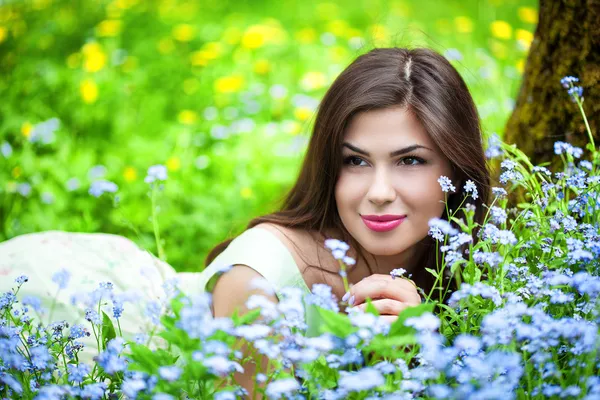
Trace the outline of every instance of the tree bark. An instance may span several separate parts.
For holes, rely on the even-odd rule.
[[[514,110],[506,125],[504,141],[515,144],[529,156],[534,166],[555,159],[551,166],[556,167],[560,161],[553,157],[553,144],[557,141],[565,141],[582,148],[589,142],[585,126],[576,103],[572,102],[565,88],[561,86],[560,79],[570,75],[580,78],[578,85],[583,87],[584,107],[596,144],[600,142],[598,138],[598,128],[600,124],[600,88],[598,84],[600,80],[600,0],[540,0],[539,9],[539,20],[530,49],[524,72],[523,79]]]

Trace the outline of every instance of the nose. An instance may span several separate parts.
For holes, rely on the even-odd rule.
[[[367,195],[370,202],[376,205],[382,205],[389,202],[393,202],[395,199],[397,194],[395,189],[391,181],[388,172],[381,170],[376,172],[370,187]]]

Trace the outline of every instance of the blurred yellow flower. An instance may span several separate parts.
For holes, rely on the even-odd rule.
[[[116,0],[112,3],[114,4],[118,7],[122,9],[127,9],[139,3],[139,0]]]
[[[312,116],[313,112],[312,110],[306,107],[297,107],[294,111],[294,116],[298,119],[302,121],[304,121],[308,119]]]
[[[178,121],[183,124],[187,125],[191,125],[197,121],[197,113],[191,110],[183,110],[179,112],[178,117]]]
[[[241,89],[244,84],[244,79],[240,76],[227,76],[219,78],[215,81],[214,87],[217,92],[222,93],[232,93],[237,92]]]
[[[254,64],[254,72],[258,74],[263,75],[267,74],[271,70],[271,66],[269,61],[265,59],[259,59],[261,60],[257,60]]]
[[[190,95],[194,93],[199,89],[200,83],[196,78],[190,78],[183,81],[183,91],[188,95]]]
[[[490,42],[490,47],[489,45],[492,54],[496,57],[500,59],[504,59],[506,58],[508,53],[506,45],[496,40],[491,39]]]
[[[276,44],[284,42],[287,37],[287,33],[280,27],[279,21],[270,18],[265,24],[253,25],[248,28],[244,33],[241,40],[241,45],[248,49],[254,49],[259,48],[267,44]]]
[[[335,45],[337,46],[330,47],[328,51],[329,54],[331,58],[334,62],[342,62],[347,59],[348,55],[347,47],[343,46]]]
[[[194,38],[195,34],[195,29],[192,25],[186,24],[179,24],[173,28],[172,34],[174,38],[178,41],[183,42],[189,42]]]
[[[318,89],[323,87],[327,84],[325,75],[321,72],[307,72],[301,79],[300,85],[301,85],[303,89],[308,91]]]
[[[502,39],[510,39],[512,35],[512,27],[507,21],[498,20],[491,23],[490,28],[492,35],[497,38]]]
[[[84,58],[84,68],[89,72],[96,72],[100,70],[105,66],[107,58],[102,48],[99,44],[95,42],[91,42],[84,45],[82,51]]]
[[[135,168],[130,166],[126,167],[123,173],[123,175],[124,179],[128,182],[130,182],[134,181],[137,177],[137,172]]]
[[[33,125],[29,122],[28,121],[24,123],[21,128],[21,133],[27,138],[29,138]]]
[[[516,30],[516,38],[521,44],[525,50],[528,50],[533,40],[533,34],[529,31],[521,29]]]
[[[180,157],[174,156],[170,158],[169,158],[166,163],[167,169],[170,171],[175,171],[179,170],[181,166],[181,162],[179,158]]]
[[[198,66],[198,67],[202,66],[206,66],[208,63],[208,59],[206,56],[205,51],[201,50],[194,52],[190,55],[190,61],[193,66]]]
[[[158,42],[157,47],[160,53],[163,54],[168,54],[172,52],[175,48],[175,45],[173,41],[169,38],[163,38]]]
[[[520,19],[524,22],[528,23],[535,24],[538,22],[538,11],[535,9],[531,7],[520,7],[518,10],[518,15]]]
[[[15,166],[12,171],[12,177],[16,179],[20,177],[22,172],[21,168],[19,166]]]
[[[8,31],[5,27],[1,26],[0,27],[0,43],[4,42],[7,39],[8,35]]]
[[[299,42],[303,44],[308,44],[312,43],[316,40],[317,36],[316,31],[312,28],[305,28],[300,30],[295,33],[295,39]]]
[[[339,37],[344,37],[348,38],[349,26],[349,25],[346,21],[337,19],[330,21],[327,25],[327,30]]]
[[[208,61],[216,59],[221,56],[223,52],[223,48],[221,44],[217,42],[207,42],[202,48],[202,49],[192,53],[190,56],[190,60],[193,66],[203,66],[207,65]]]
[[[121,33],[122,27],[122,21],[115,19],[108,19],[110,20],[105,20],[100,23],[96,28],[96,34],[101,37],[111,37],[116,36]]]
[[[369,28],[370,30],[373,41],[378,42],[384,42],[388,40],[389,39],[389,35],[388,30],[386,26],[381,24],[374,24]]]
[[[473,22],[469,17],[463,16],[459,16],[454,19],[455,26],[457,31],[461,33],[471,33],[473,30]]]
[[[247,187],[245,187],[240,190],[240,194],[242,198],[247,199],[251,198],[253,193],[251,189]]]
[[[517,70],[521,73],[525,72],[524,71],[525,60],[523,59],[519,59],[521,60],[518,60],[515,66]]]
[[[86,79],[81,82],[80,86],[80,90],[81,96],[84,102],[88,104],[94,103],[97,99],[98,95],[98,88],[95,82],[91,79]]]

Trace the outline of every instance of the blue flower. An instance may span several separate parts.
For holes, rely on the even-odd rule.
[[[478,197],[478,193],[477,188],[475,184],[472,180],[467,180],[465,184],[464,189],[465,193],[470,194],[471,194],[471,196],[475,201]]]
[[[1,295],[0,296],[0,309],[9,309],[16,300],[16,298],[15,294],[11,291],[7,292],[6,292]]]
[[[573,83],[578,82],[579,82],[579,79],[577,77],[571,76],[566,76],[562,78],[560,82],[562,86],[566,89],[567,89],[573,86]]]
[[[568,154],[573,156],[575,158],[579,158],[583,155],[583,151],[581,148],[573,146],[571,144],[564,142],[560,141],[556,141],[554,144],[554,151],[556,155],[564,154]],[[557,178],[559,178],[558,175]]]
[[[23,284],[29,280],[29,278],[25,275],[19,275],[15,280],[15,281],[19,286]]]
[[[370,367],[367,367],[355,372],[340,371],[340,378],[338,384],[339,388],[348,392],[359,392],[374,389],[385,384],[385,378],[381,372],[374,368]]]
[[[147,384],[142,378],[135,376],[137,377],[127,378],[123,381],[121,388],[122,391],[128,398],[135,399],[140,391],[147,389]]]
[[[52,275],[52,281],[59,285],[59,289],[65,289],[68,285],[71,276],[70,272],[65,269],[63,269],[59,271]]]
[[[102,324],[102,321],[100,316],[97,311],[90,309],[86,309],[85,314],[85,319],[95,325],[98,326]]]
[[[32,189],[31,185],[28,183],[22,183],[17,186],[17,191],[20,195],[24,197],[28,197],[31,193]]]
[[[507,193],[505,189],[504,188],[496,187],[492,187],[492,194],[497,197],[500,198],[507,196]]]
[[[101,366],[107,374],[111,375],[126,370],[126,363],[124,358],[119,355],[123,351],[124,340],[119,337],[109,341],[107,345],[106,350],[101,353],[95,357],[95,360],[99,366]]]
[[[570,95],[573,102],[576,102],[577,99],[583,100],[583,88],[580,86],[575,86],[569,89],[568,90],[568,94]]]
[[[324,284],[314,284],[312,288],[312,292],[305,297],[305,301],[309,304],[313,304],[319,307],[337,312],[339,311],[338,303],[335,297],[332,292],[332,288],[328,285]]]
[[[13,150],[10,144],[9,143],[4,141],[0,147],[0,152],[5,158],[9,158],[12,155],[13,151]]]
[[[434,331],[438,329],[440,325],[440,321],[438,317],[433,314],[429,312],[427,312],[417,317],[412,317],[407,319],[405,323],[406,326],[410,326],[414,327],[417,331]]]
[[[405,275],[407,271],[405,269],[401,268],[396,268],[398,269],[392,269],[394,270],[390,271],[390,276],[391,274],[392,279],[394,279],[397,277],[401,277]]]
[[[501,146],[502,143],[500,137],[496,133],[492,133],[488,139],[487,148],[485,151],[485,155],[487,159],[491,159],[502,156],[504,153]]]
[[[440,185],[443,192],[454,192],[457,190],[456,189],[449,178],[445,176],[440,176],[440,178],[438,178],[438,182]]]
[[[98,198],[105,193],[114,193],[118,190],[118,186],[114,182],[103,180],[93,181],[88,192],[91,195]]]
[[[169,382],[172,382],[178,380],[181,375],[182,371],[179,367],[175,366],[163,366],[158,368],[159,376],[163,379]]]
[[[113,317],[117,319],[118,319],[121,317],[123,310],[123,303],[120,301],[116,299],[113,299]]]
[[[287,397],[292,395],[296,391],[300,389],[300,384],[293,378],[286,378],[273,381],[268,384],[266,391],[267,396],[271,399],[278,399],[285,395]]]
[[[80,396],[85,399],[96,400],[100,400],[105,394],[107,387],[106,383],[102,382],[92,383],[85,386],[80,392]]]
[[[430,228],[429,231],[429,235],[435,239],[439,241],[444,241],[444,236],[448,235],[452,236],[458,234],[458,230],[452,227],[452,225],[446,220],[438,218],[433,218],[429,220],[428,224]]]
[[[91,369],[89,365],[81,363],[77,365],[71,364],[67,364],[68,370],[68,378],[69,382],[78,384],[82,383],[86,376],[90,373]]]
[[[55,138],[54,133],[60,126],[60,121],[56,118],[52,118],[34,126],[31,131],[29,137],[30,142],[35,143],[49,144],[53,142]]]
[[[31,360],[32,367],[37,370],[43,370],[47,368],[51,368],[54,364],[54,360],[48,350],[45,346],[40,345],[30,348]]]
[[[147,183],[152,183],[156,181],[165,181],[167,178],[167,168],[163,165],[154,165],[150,167],[149,166],[147,173],[147,175],[144,180]]]
[[[0,372],[0,383],[1,383],[0,387],[4,385],[6,385],[12,391],[17,394],[21,395],[23,390],[19,381],[18,381],[11,375],[4,372]]]

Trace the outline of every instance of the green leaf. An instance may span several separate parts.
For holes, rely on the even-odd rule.
[[[251,310],[240,316],[237,309],[236,309],[233,314],[231,318],[233,322],[236,327],[238,326],[251,324],[257,320],[260,317],[261,311],[260,309]]]
[[[372,300],[369,298],[366,299],[367,304],[365,308],[365,312],[368,313],[375,314],[373,315],[378,316],[380,315],[378,311],[372,303]]]
[[[116,337],[116,332],[112,321],[106,313],[102,311],[103,316],[102,327],[102,350],[106,349],[106,346],[108,342]]]
[[[410,307],[402,311],[399,315],[397,320],[393,322],[388,333],[388,337],[393,336],[400,336],[410,334],[414,334],[415,331],[413,327],[405,326],[405,323],[408,318],[417,317],[427,312],[432,312],[435,306],[435,302],[430,302],[426,303],[422,303],[416,306]]]
[[[312,305],[309,307],[315,307],[321,319],[319,326],[321,333],[331,333],[339,337],[344,338],[358,329],[352,325],[349,319],[346,315]]]
[[[425,268],[426,271],[430,273],[437,279],[439,274],[438,273],[438,272],[430,268]]]

